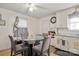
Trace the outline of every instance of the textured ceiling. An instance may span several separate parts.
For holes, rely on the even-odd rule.
[[[43,17],[51,14],[56,11],[58,11],[64,9],[69,8],[78,4],[74,3],[38,3],[34,4],[38,7],[32,12],[27,11],[27,5],[26,7],[27,3],[0,3],[0,7],[3,8],[4,8],[14,11],[27,15],[38,18],[42,18]],[[39,7],[41,8],[38,8]]]

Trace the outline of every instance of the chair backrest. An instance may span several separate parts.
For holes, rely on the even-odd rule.
[[[44,38],[42,46],[41,53],[42,53],[47,50],[49,49],[49,47],[51,39],[46,36],[48,35],[44,35],[43,34]]]
[[[16,32],[15,30],[14,33],[14,37],[22,37],[23,39],[27,39],[28,35],[28,29],[26,28],[17,28]]]
[[[16,50],[16,46],[15,41],[14,41],[12,36],[9,35],[9,36],[11,43],[11,48],[12,50]]]
[[[52,39],[46,38],[45,39],[43,45],[43,51],[47,50],[48,48],[49,50],[50,40]]]

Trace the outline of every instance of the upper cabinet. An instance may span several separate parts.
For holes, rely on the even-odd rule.
[[[62,28],[67,28],[67,16],[75,11],[74,10],[73,8],[71,9],[70,9],[62,11],[56,13],[57,21],[57,27],[62,27],[60,28],[64,27]]]
[[[66,28],[67,26],[67,16],[66,12],[58,12],[57,14],[56,12],[57,20],[57,27],[62,28]]]
[[[62,26],[61,22],[62,24],[61,20],[62,22],[62,17],[60,12],[59,12],[57,13],[56,14],[57,19],[56,26],[57,27],[61,27]]]
[[[58,12],[55,13],[57,14],[53,14],[48,16],[41,19],[40,20],[40,25],[39,23],[40,29],[40,31],[41,33],[46,32],[50,30],[52,30],[58,28],[67,28],[67,16],[72,13],[74,12],[74,8],[70,9],[69,9]],[[55,16],[56,18],[56,23],[52,24],[50,21],[51,17],[52,17]]]

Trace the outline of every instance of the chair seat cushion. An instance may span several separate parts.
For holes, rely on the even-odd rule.
[[[42,48],[40,45],[38,45],[32,48],[34,49],[32,50],[41,51],[41,47]]]
[[[40,44],[33,47],[33,50],[40,51],[41,51],[42,47],[42,43],[43,43],[41,40]]]
[[[16,51],[23,51],[28,50],[28,47],[27,46],[19,45],[17,46],[16,47]]]

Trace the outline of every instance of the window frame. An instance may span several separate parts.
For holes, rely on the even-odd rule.
[[[28,28],[27,22],[27,19],[22,17],[18,17],[18,20],[21,20],[19,19],[24,20],[26,21],[26,27],[22,27],[18,26],[19,22],[18,21],[17,27],[20,28]]]
[[[71,26],[69,25],[74,23],[76,22],[70,22],[69,16],[67,16],[67,27],[69,31],[74,33],[75,34],[79,34],[78,31],[79,33],[79,29],[72,29],[68,28]],[[77,21],[77,23],[78,23],[78,22]],[[69,24],[69,23],[70,23],[71,24]]]

